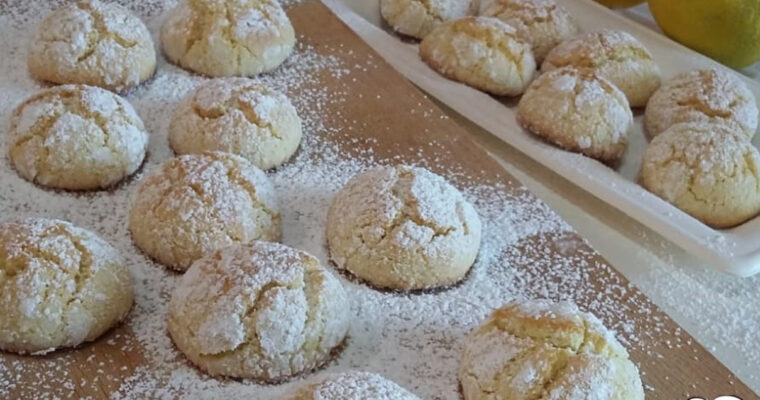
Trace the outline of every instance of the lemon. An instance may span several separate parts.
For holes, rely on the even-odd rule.
[[[685,45],[733,68],[745,67],[760,59],[760,0],[649,0],[650,9],[660,27],[668,36]]]
[[[611,8],[624,8],[631,7],[638,4],[642,3],[647,0],[594,0],[599,3]]]

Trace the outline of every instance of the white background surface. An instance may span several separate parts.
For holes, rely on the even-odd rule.
[[[760,392],[760,341],[757,333],[760,329],[760,277],[742,278],[725,275],[711,270],[701,261],[687,254],[657,234],[580,189],[464,119],[458,117],[451,112],[452,116],[472,133],[474,139],[491,153],[507,170],[559,213],[613,265],[624,274],[756,392]],[[373,23],[380,23],[376,1],[356,0],[342,0]],[[620,13],[657,31],[645,5]],[[757,65],[741,72],[753,76],[757,75]]]

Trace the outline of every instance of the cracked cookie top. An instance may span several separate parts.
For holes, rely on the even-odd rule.
[[[745,84],[731,73],[716,69],[704,69],[681,73],[666,83],[653,94],[647,105],[645,115],[645,126],[649,137],[657,136],[671,126],[678,123],[697,122],[705,122],[734,124],[749,138],[754,137],[758,124],[758,109],[754,95]]]
[[[626,146],[628,134],[633,124],[633,116],[624,94],[613,84],[594,70],[565,67],[541,75],[532,83],[518,104],[517,117],[519,123],[529,131],[565,149],[583,154],[609,164],[615,164],[622,156]]]
[[[478,7],[477,0],[380,0],[380,6],[381,14],[385,20],[393,29],[402,34],[421,39],[423,38],[442,22],[475,14]]]
[[[11,118],[7,140],[8,156],[16,170],[23,178],[47,187],[72,190],[88,190],[110,187],[135,172],[144,160],[148,143],[148,135],[142,122],[130,104],[119,96],[101,88],[83,85],[64,85],[45,90],[29,98],[16,108]]]
[[[636,366],[629,360],[627,352],[610,331],[593,315],[581,311],[573,304],[537,300],[512,302],[493,312],[491,316],[467,337],[460,364],[459,378],[465,400],[592,399],[611,399],[644,400],[643,388]]]
[[[294,30],[289,19],[277,0],[183,0],[167,14],[161,30],[161,40],[164,53],[170,61],[192,71],[211,76],[253,76],[275,69],[291,54],[296,42]]]
[[[302,135],[301,120],[298,116],[296,110],[285,95],[249,79],[243,78],[212,79],[200,86],[183,100],[174,113],[169,129],[169,140],[174,151],[179,154],[200,153],[207,151],[225,151],[242,156],[258,167],[264,169],[270,169],[287,161],[297,151]]]
[[[0,349],[22,353],[45,353],[61,347],[71,347],[94,340],[125,317],[132,305],[134,293],[131,276],[118,252],[109,244],[91,232],[74,226],[65,221],[44,219],[31,219],[18,223],[0,223],[0,334]]]
[[[53,12],[42,21],[32,42],[28,58],[28,64],[32,75],[39,79],[61,84],[70,83],[94,85],[118,92],[132,88],[152,76],[156,67],[156,58],[154,46],[149,31],[140,19],[118,4],[101,2],[96,0],[88,0],[69,4]]]
[[[514,28],[495,18],[483,17],[466,17],[442,23],[421,41],[419,48],[420,56],[432,68],[447,77],[497,95],[517,95],[523,93],[534,76],[536,66],[530,45],[519,38]]]
[[[169,331],[178,348],[197,366],[212,375],[254,379],[270,382],[277,382],[321,366],[342,343],[348,331],[350,310],[347,297],[339,281],[320,265],[317,259],[307,253],[276,243],[255,241],[249,244],[238,244],[209,254],[193,263],[174,290],[169,307]]]
[[[588,33],[577,36],[560,44],[550,51],[541,66],[542,73],[566,66],[594,69],[618,87],[626,96],[631,107],[641,107],[645,106],[649,98],[660,86],[660,71],[651,54],[636,38],[627,32],[607,29]]]
[[[747,138],[744,132],[738,131],[734,125],[695,122],[675,124],[652,140],[644,154],[640,175],[641,184],[648,190],[705,223],[716,228],[728,228],[742,223],[760,213],[760,154]]]
[[[475,260],[481,241],[481,222],[475,209],[458,190],[441,177],[421,168],[400,165],[373,168],[355,177],[334,196],[329,209],[327,231],[330,256],[339,268],[344,269],[376,287],[403,290],[421,289],[448,286],[460,281],[466,274]]]
[[[537,63],[541,63],[550,50],[579,32],[579,27],[574,19],[565,8],[559,5],[553,0],[493,0],[485,6],[480,15],[499,19],[516,29],[518,37],[531,44],[532,52]]]
[[[331,374],[305,386],[289,399],[294,400],[362,400],[370,399],[375,400],[419,400],[419,398],[393,382],[379,375],[367,372],[350,371],[342,373]]]
[[[137,190],[129,216],[129,227],[135,244],[150,257],[171,268],[184,271],[196,260],[205,254],[236,243],[248,243],[255,240],[279,241],[281,233],[280,216],[273,186],[263,172],[243,158],[229,153],[217,152],[178,156],[164,163],[143,180]]]

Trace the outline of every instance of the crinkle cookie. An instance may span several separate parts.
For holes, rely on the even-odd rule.
[[[13,352],[39,354],[66,347],[73,347],[88,341],[93,341],[125,318],[132,306],[134,297],[132,277],[121,255],[108,243],[93,233],[64,221],[48,219],[29,219],[19,223],[0,223],[0,309],[0,349]]]
[[[132,88],[151,77],[156,69],[156,56],[153,42],[148,30],[141,20],[123,7],[114,3],[105,3],[95,0],[88,0],[68,4],[58,9],[46,17],[39,26],[29,49],[28,64],[31,74],[39,79],[60,84],[71,83],[97,86],[118,92]]]
[[[679,123],[696,122],[733,124],[750,139],[754,136],[758,125],[758,109],[754,95],[744,83],[732,73],[716,69],[702,69],[682,73],[661,86],[651,97],[645,110],[645,126],[649,137],[657,136],[671,126]]]
[[[280,165],[287,161],[297,150],[302,137],[302,124],[295,108],[285,95],[247,78],[227,78],[207,81],[192,92],[182,101],[174,113],[169,128],[169,140],[172,148],[177,154],[200,153],[207,151],[224,151],[242,156],[261,169],[269,169]]]
[[[253,76],[273,70],[283,63],[292,52],[296,42],[295,33],[289,19],[277,0],[183,0],[167,14],[161,30],[161,41],[164,54],[171,62],[191,71],[215,77],[232,76]]]
[[[409,290],[449,286],[463,279],[476,259],[481,239],[481,222],[475,209],[458,190],[441,177],[421,168],[398,165],[373,168],[352,178],[333,198],[328,212],[327,231],[330,256],[337,266],[378,288]]]
[[[169,332],[177,347],[197,366],[211,375],[255,379],[268,382],[278,382],[321,366],[343,342],[349,327],[350,304],[340,282],[323,267],[316,258],[304,252],[276,243],[257,241],[247,244],[239,244],[208,254],[194,263],[180,280],[174,291],[170,302],[168,322]]]
[[[382,17],[393,29],[402,34],[421,39],[423,38],[442,22],[475,14],[477,10],[477,0],[380,0],[380,8]]]
[[[645,106],[649,98],[660,86],[660,71],[651,54],[635,37],[626,32],[613,30],[601,30],[580,35],[562,43],[549,52],[541,67],[542,73],[566,66],[595,69],[619,88],[626,96],[631,107],[641,107]]]
[[[577,23],[567,10],[553,0],[492,0],[481,10],[481,16],[498,18],[517,30],[518,37],[531,45],[535,61],[540,64],[551,50],[562,42],[577,34],[579,30]]]
[[[593,70],[567,67],[543,74],[533,82],[518,104],[517,115],[518,122],[530,132],[564,149],[586,155],[614,166],[621,158],[627,144],[628,135],[633,123],[633,116],[624,94],[608,80]]]
[[[367,372],[350,371],[348,372],[332,374],[308,384],[299,390],[290,400],[410,400],[420,400],[419,398],[393,382],[379,375]]]
[[[595,316],[581,311],[573,304],[537,300],[531,301],[512,302],[493,312],[487,320],[466,338],[460,364],[459,378],[465,400],[520,400],[537,399],[552,400],[587,399],[644,400],[644,392],[637,368],[629,358],[628,353],[611,332]]]
[[[184,271],[196,260],[206,254],[235,243],[249,243],[255,240],[278,241],[281,235],[281,220],[274,188],[265,173],[243,158],[229,153],[217,152],[208,153],[183,155],[169,160],[150,173],[141,183],[136,192],[129,216],[129,228],[135,243],[142,251],[155,260],[173,269]]]
[[[695,123],[680,123],[672,126],[652,140],[645,152],[640,173],[641,184],[648,190],[708,225],[717,228],[726,228],[738,225],[756,216],[760,210],[760,152],[746,139],[745,132],[737,131],[731,126],[723,124]]]
[[[419,47],[420,56],[429,66],[448,78],[459,81],[484,91],[497,95],[517,95],[523,93],[534,76],[536,65],[530,45],[519,38],[516,29],[495,18],[481,17],[466,17],[441,24],[422,40]]]
[[[142,121],[128,102],[118,95],[97,87],[82,85],[64,85],[48,89],[30,97],[15,109],[11,117],[7,142],[9,158],[19,175],[25,179],[46,187],[71,190],[92,190],[112,186],[135,172],[141,165],[146,155],[148,143],[148,135]]]

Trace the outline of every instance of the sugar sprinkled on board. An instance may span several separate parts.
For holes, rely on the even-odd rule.
[[[464,283],[444,292],[407,295],[375,291],[341,276],[352,303],[353,318],[348,346],[326,369],[330,372],[359,369],[380,373],[423,398],[457,399],[456,372],[461,344],[465,334],[495,308],[514,298],[542,298],[577,301],[619,333],[618,339],[629,348],[648,350],[648,332],[662,332],[662,323],[654,318],[635,328],[621,314],[644,320],[651,310],[640,295],[631,295],[629,286],[617,280],[606,265],[593,262],[593,253],[554,212],[527,192],[507,193],[505,186],[474,184],[459,187],[478,210],[485,225],[482,246],[477,262]],[[159,60],[157,76],[127,94],[151,133],[148,161],[139,174],[112,191],[77,195],[42,190],[20,179],[7,165],[1,168],[0,215],[60,217],[101,234],[124,255],[136,281],[136,304],[124,328],[114,331],[99,343],[119,354],[133,354],[146,361],[140,366],[122,365],[117,357],[99,361],[91,346],[36,361],[34,367],[20,360],[0,361],[0,395],[15,388],[23,374],[35,376],[40,386],[22,388],[35,398],[55,398],[50,389],[66,387],[71,398],[80,396],[70,388],[98,394],[100,385],[114,388],[116,399],[151,398],[173,398],[190,393],[197,398],[251,397],[274,398],[302,383],[301,378],[282,385],[258,385],[253,382],[209,378],[194,368],[177,352],[166,332],[167,303],[178,276],[147,260],[132,244],[125,223],[132,193],[145,172],[172,156],[166,137],[169,117],[181,98],[205,80]],[[374,73],[374,58],[343,62],[333,54],[352,55],[348,49],[301,46],[282,68],[259,79],[278,90],[289,93],[304,122],[305,139],[295,159],[269,174],[281,198],[285,244],[307,251],[327,263],[324,227],[330,197],[351,177],[376,163],[373,148],[378,141],[353,137],[352,132],[367,129],[366,122],[350,120],[338,112],[328,113],[348,101],[362,101],[348,89],[348,83],[361,81],[363,75]],[[6,120],[15,105],[44,86],[27,76],[25,61],[26,49],[36,22],[59,3],[29,2],[12,8],[0,16],[0,48],[9,56],[0,60],[0,119]],[[129,6],[145,20],[155,40],[164,11],[176,2],[155,0]],[[454,165],[443,174],[460,183],[470,178]],[[88,381],[71,372],[79,368],[103,372]],[[319,75],[344,83],[329,90],[318,85]],[[443,153],[434,139],[417,155]],[[590,273],[599,276],[606,283],[602,289],[590,285]],[[437,158],[429,157],[416,164],[440,169]],[[351,155],[333,142],[351,143]],[[384,162],[412,162],[400,156]],[[432,109],[425,118],[442,117]],[[300,0],[282,0],[287,7]]]

